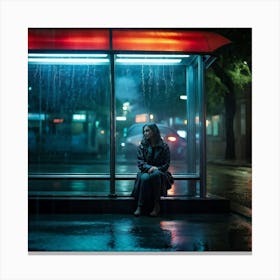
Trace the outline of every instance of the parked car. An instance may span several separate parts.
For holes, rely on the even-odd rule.
[[[171,159],[182,159],[186,157],[186,150],[187,144],[185,139],[179,136],[177,132],[173,129],[167,126],[161,124],[157,124],[163,139],[168,145],[170,149]],[[122,150],[126,158],[130,158],[131,159],[136,157],[137,148],[139,145],[143,137],[143,123],[138,123],[140,124],[135,124],[130,127],[127,131],[127,137],[125,137],[121,143]]]

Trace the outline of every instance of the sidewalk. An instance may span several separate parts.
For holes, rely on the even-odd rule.
[[[212,194],[220,196],[229,199],[232,211],[239,214],[251,219],[252,217],[252,164],[248,162],[244,161],[226,160],[213,160],[207,162],[207,190]]]
[[[174,214],[164,215],[154,218],[147,216],[134,217],[132,214],[89,214],[85,215],[33,215],[29,217],[29,224],[28,247],[30,253],[47,252],[87,252],[96,253],[100,252],[109,253],[150,253],[155,252],[159,253],[194,252],[220,252],[251,253],[252,248],[251,227],[251,223],[239,216],[234,214]]]
[[[227,166],[241,167],[245,167],[252,168],[252,163],[251,163],[247,161],[235,160],[209,160],[208,159],[207,164],[211,164]]]

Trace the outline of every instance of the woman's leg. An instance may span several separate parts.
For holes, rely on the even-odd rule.
[[[159,171],[154,171],[150,176],[150,181],[153,192],[153,196],[154,202],[153,200],[154,206],[152,212],[149,214],[152,216],[157,216],[160,210],[160,203],[161,185],[161,172]]]
[[[138,197],[137,208],[135,212],[134,211],[134,215],[138,216],[141,214],[142,208],[147,197],[148,197],[150,190],[149,188],[150,184],[150,176],[148,173],[144,173],[140,175],[140,180]]]

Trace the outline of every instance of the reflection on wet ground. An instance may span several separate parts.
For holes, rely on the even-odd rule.
[[[74,215],[42,215],[34,214],[29,216],[29,224],[28,241],[29,251],[88,252],[191,252],[199,251],[208,252],[216,251],[221,252],[251,252],[252,248],[251,231],[251,221],[234,214],[197,214],[165,215],[157,218],[143,217],[136,218],[131,215],[110,214]],[[227,198],[232,202],[251,208],[252,200],[252,173],[251,168],[238,166],[224,166],[209,164],[207,168],[207,193]],[[105,194],[109,192],[109,182],[105,181],[75,180],[58,181],[54,180],[29,181],[29,194],[74,195],[92,195],[98,193]],[[132,181],[121,181],[117,187],[122,194],[129,194],[132,187]],[[176,185],[172,190],[174,194],[185,193],[185,186]],[[79,166],[75,168],[76,172],[93,170],[94,166]],[[56,172],[65,170],[65,166],[55,167]],[[123,166],[123,172],[128,171],[127,167]]]
[[[160,217],[153,218],[144,216],[137,218],[131,215],[108,214],[94,215],[31,215],[29,218],[29,233],[28,238],[29,252],[33,251],[98,252],[177,252],[181,251],[185,252],[206,251],[250,252],[252,248],[251,243],[251,223],[245,219],[233,214],[193,214],[167,215]]]

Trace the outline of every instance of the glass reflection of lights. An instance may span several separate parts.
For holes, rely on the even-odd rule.
[[[181,232],[182,228],[186,227],[187,229],[189,221],[187,220],[182,220],[181,223],[181,227],[173,221],[162,221],[160,222],[160,226],[161,230],[169,231],[170,232],[171,240],[171,244],[172,248],[182,247],[182,244],[186,244],[184,246],[186,251],[209,251],[209,246],[210,248],[209,242],[206,238],[204,230],[194,225],[191,226],[192,221],[190,219],[190,227],[193,227],[192,228],[188,237],[187,238],[183,237]]]
[[[180,95],[180,99],[183,100],[187,100],[187,95]]]
[[[178,135],[183,138],[186,138],[187,136],[187,132],[184,130],[177,130]]]
[[[73,114],[72,119],[73,121],[80,122],[85,122],[86,120],[86,115],[84,114]]]
[[[123,109],[124,111],[128,111],[130,108],[130,103],[128,102],[124,102],[123,105]]]
[[[117,116],[116,119],[118,121],[126,121],[127,120],[126,116]]]
[[[72,190],[77,191],[84,191],[87,187],[86,182],[82,181],[73,181],[72,180],[71,185]]]
[[[176,142],[177,140],[177,138],[173,136],[170,136],[166,139],[171,142]]]
[[[28,120],[35,120],[33,121],[40,120],[44,120],[46,119],[46,115],[45,114],[35,113],[28,113]]]

